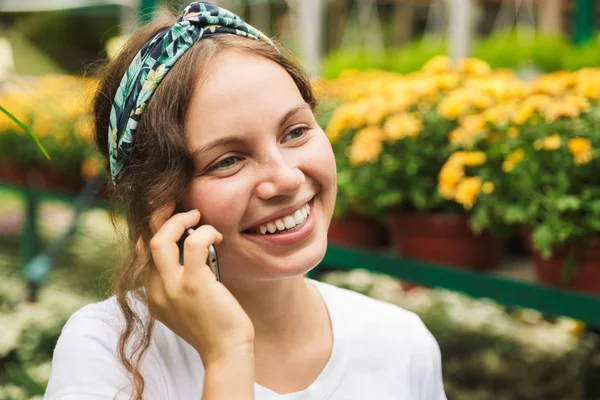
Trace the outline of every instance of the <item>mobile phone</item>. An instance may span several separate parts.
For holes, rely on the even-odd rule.
[[[208,249],[208,254],[206,263],[209,267],[219,282],[221,281],[220,277],[220,273],[217,253],[216,249],[214,245],[210,245]],[[179,250],[179,261],[182,266],[184,262],[183,255],[184,243],[185,239],[195,231],[201,224],[200,224],[195,227],[186,229],[184,233],[177,243]]]

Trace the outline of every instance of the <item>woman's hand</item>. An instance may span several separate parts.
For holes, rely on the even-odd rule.
[[[179,250],[176,242],[183,236],[185,229],[198,225],[201,213],[197,210],[171,215],[176,206],[172,205],[156,212],[151,221],[152,228],[155,233],[150,242],[150,248],[154,266],[145,276],[145,286],[151,311],[155,317],[197,350],[205,366],[226,363],[228,359],[236,358],[245,352],[251,356],[253,352],[254,328],[248,316],[227,288],[218,281],[206,263],[209,245],[221,243],[222,235],[210,225],[202,225],[186,238],[184,245],[184,266],[179,265]]]

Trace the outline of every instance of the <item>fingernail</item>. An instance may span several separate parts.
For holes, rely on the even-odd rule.
[[[191,215],[196,214],[194,213],[198,213],[200,212],[196,209],[191,209],[193,210],[188,211],[188,214]]]

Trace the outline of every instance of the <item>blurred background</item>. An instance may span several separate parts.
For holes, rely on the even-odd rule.
[[[329,234],[330,246],[324,261],[310,276],[410,309],[418,313],[440,343],[445,387],[449,399],[599,399],[600,257],[600,6],[593,0],[215,0],[293,51],[312,77],[320,102],[314,113],[332,143],[338,168],[338,201]],[[111,220],[108,202],[99,189],[106,181],[103,161],[94,148],[91,102],[103,64],[116,54],[129,33],[161,11],[180,12],[188,1],[130,0],[2,0],[0,8],[0,400],[41,399],[48,379],[52,352],[65,321],[81,306],[110,296],[110,276],[119,262],[126,228],[118,211]],[[49,160],[25,131],[28,127],[51,156]]]

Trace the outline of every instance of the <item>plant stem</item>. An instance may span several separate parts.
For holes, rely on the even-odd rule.
[[[5,107],[0,106],[0,111],[4,113],[28,134],[34,141],[38,147],[42,152],[48,161],[49,159],[50,161],[50,157],[48,153],[39,140],[31,130],[23,123],[19,120],[13,115],[4,108]]]

